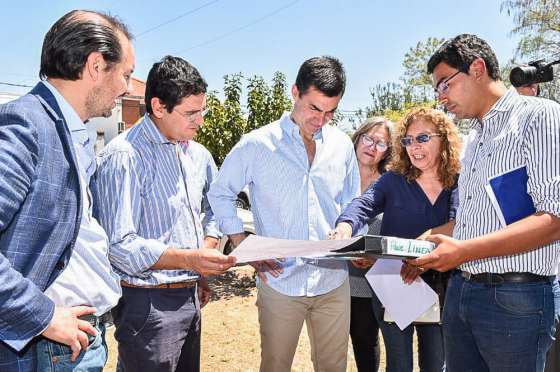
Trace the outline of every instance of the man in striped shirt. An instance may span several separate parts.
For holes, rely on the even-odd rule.
[[[513,87],[508,90],[500,80],[496,56],[487,43],[474,35],[463,34],[445,42],[428,61],[428,72],[432,74],[439,100],[456,118],[471,119],[471,132],[467,140],[462,172],[459,181],[460,204],[453,230],[453,238],[443,235],[433,235],[427,238],[438,244],[432,253],[411,262],[417,266],[445,271],[457,268],[449,283],[443,318],[446,364],[448,372],[465,371],[542,371],[555,329],[560,296],[556,275],[560,256],[560,105],[549,100],[520,96]],[[500,187],[491,179],[509,183],[506,188]],[[500,203],[503,197],[508,197],[508,203]],[[528,208],[522,201],[530,200]]]
[[[147,114],[141,122],[112,141],[100,155],[97,179],[97,194],[100,220],[108,233],[110,244],[110,261],[120,276],[123,289],[122,299],[113,311],[119,355],[119,366],[124,371],[198,371],[200,362],[200,309],[209,299],[209,290],[201,276],[222,273],[235,263],[234,258],[222,255],[215,250],[219,235],[205,194],[217,170],[210,154],[204,147],[192,140],[203,120],[206,102],[206,83],[194,67],[181,58],[167,56],[153,66],[148,75],[145,95]],[[201,222],[202,211],[206,215]]]

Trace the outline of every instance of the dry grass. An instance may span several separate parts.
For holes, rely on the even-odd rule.
[[[236,268],[219,277],[214,278],[210,283],[214,293],[212,300],[203,310],[201,368],[202,372],[232,371],[240,371],[244,372],[258,371],[260,360],[260,340],[257,317],[257,309],[255,305],[256,292],[252,268],[247,266]],[[310,355],[308,336],[304,325],[292,367],[292,371],[302,372],[313,371]],[[104,371],[115,371],[116,361],[116,343],[113,339],[113,328],[108,331],[109,359]],[[354,360],[351,345],[349,345],[348,362],[347,370],[351,372],[357,371]],[[381,366],[380,371],[385,369],[385,359],[382,346]]]

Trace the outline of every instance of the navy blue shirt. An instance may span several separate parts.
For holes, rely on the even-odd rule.
[[[454,189],[443,189],[433,205],[416,181],[410,182],[402,175],[390,171],[385,173],[360,196],[354,199],[337,219],[336,223],[347,222],[352,224],[353,236],[372,219],[380,213],[384,213],[380,233],[381,235],[412,239],[417,237],[429,229],[447,223],[450,215],[451,196]]]

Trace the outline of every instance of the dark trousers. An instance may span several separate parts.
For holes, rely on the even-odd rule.
[[[371,298],[351,297],[351,313],[350,334],[354,352],[357,368],[359,372],[377,372],[379,368],[380,358],[380,351],[378,334],[379,328],[372,309]]]
[[[116,328],[115,337],[118,342],[118,371],[130,372],[147,371],[154,372],[173,372],[177,371],[198,372],[200,368],[200,310],[195,287],[174,289],[166,288],[148,289],[123,287],[123,295],[118,304],[113,310],[114,321]]]

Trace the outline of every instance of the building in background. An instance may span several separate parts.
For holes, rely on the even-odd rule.
[[[132,77],[133,90],[131,94],[120,99],[113,111],[112,115],[108,118],[93,118],[87,124],[90,139],[94,141],[96,153],[100,151],[109,141],[125,130],[131,127],[143,116],[146,111],[144,98],[145,94],[145,82],[134,77]]]
[[[145,82],[132,76],[133,91],[130,95],[119,99],[116,106],[113,110],[111,116],[107,118],[92,118],[86,125],[90,138],[94,143],[96,153],[100,151],[106,144],[120,133],[134,125],[143,116],[146,111],[144,98],[145,94]],[[18,93],[0,92],[0,105],[16,99],[23,95]]]

